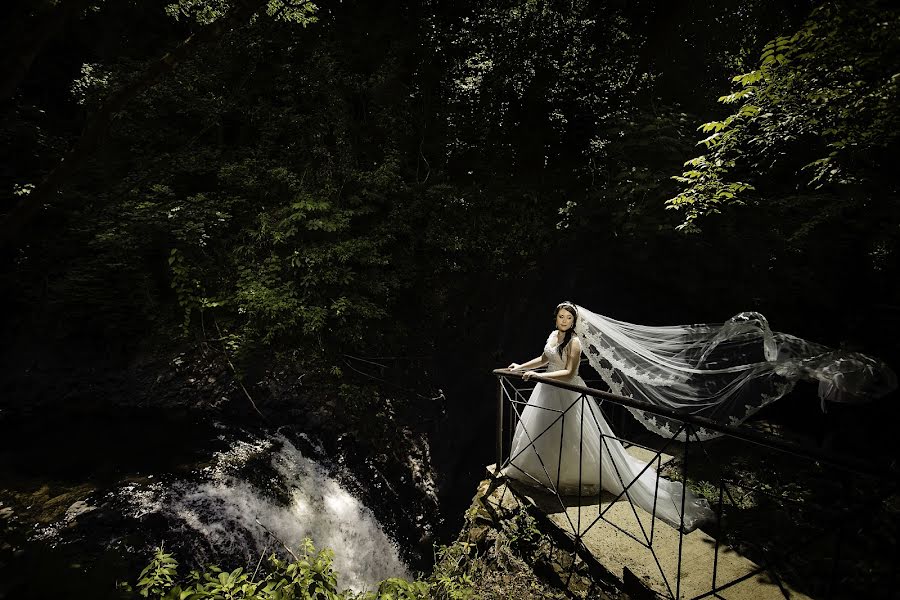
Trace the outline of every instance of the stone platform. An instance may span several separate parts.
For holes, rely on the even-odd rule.
[[[576,531],[580,531],[584,545],[601,569],[617,579],[617,584],[637,597],[642,590],[648,597],[690,599],[710,593],[714,586],[721,586],[746,576],[744,580],[717,591],[718,597],[728,600],[751,600],[782,599],[786,597],[769,570],[750,575],[760,567],[723,544],[719,546],[716,558],[716,539],[699,529],[680,537],[677,530],[638,507],[630,504],[626,498],[616,499],[605,491],[597,503],[597,498],[562,497],[563,506],[555,495],[512,481],[503,481],[484,501],[499,508],[509,504],[512,496],[544,514],[559,533],[574,541]],[[628,452],[646,462],[655,456],[649,451],[631,446]],[[788,598],[804,599],[809,598],[781,582]],[[679,542],[682,555],[680,585],[678,575]],[[662,455],[662,464],[672,460],[672,456]],[[716,582],[712,578],[714,561],[716,561]],[[494,464],[486,468],[493,477]],[[601,511],[605,511],[601,520],[597,518]]]

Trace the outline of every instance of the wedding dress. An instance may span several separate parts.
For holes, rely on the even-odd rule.
[[[682,526],[681,513],[683,484],[659,476],[651,466],[629,454],[611,429],[594,399],[575,392],[538,382],[521,412],[513,437],[509,459],[501,474],[528,484],[546,487],[563,495],[597,496],[601,489],[623,497],[676,528]],[[683,530],[690,531],[715,517],[706,500],[688,492],[684,500]],[[548,371],[564,370],[569,347],[559,356],[556,330],[549,337],[544,348],[544,356],[548,361]],[[586,385],[576,371],[573,376],[559,381],[580,386]]]

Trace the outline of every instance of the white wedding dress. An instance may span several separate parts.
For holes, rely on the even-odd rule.
[[[628,453],[616,438],[594,399],[578,393],[538,382],[532,392],[516,426],[510,453],[501,474],[524,483],[556,490],[562,495],[590,496],[599,494],[601,489],[622,496],[648,512],[660,519],[677,528],[681,527],[682,483],[659,477],[654,469]],[[684,530],[689,531],[716,518],[707,501],[688,491],[684,503]],[[564,370],[569,347],[560,358],[555,330],[548,338],[544,348],[544,358],[549,360],[547,371]],[[577,372],[573,377],[559,381],[582,386],[586,385]]]

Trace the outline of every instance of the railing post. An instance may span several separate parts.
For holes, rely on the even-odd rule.
[[[502,466],[503,436],[503,429],[504,407],[503,397],[502,376],[497,376],[497,422],[496,445],[495,477],[499,475]]]
[[[678,546],[675,600],[680,600],[682,568],[684,534],[684,514],[686,499],[688,492],[688,456],[690,443],[691,425],[686,423],[684,427],[685,436],[682,457],[682,487],[680,513],[679,535]]]

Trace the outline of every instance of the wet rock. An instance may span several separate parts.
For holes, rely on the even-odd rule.
[[[88,504],[88,503],[82,500],[78,500],[70,505],[66,511],[64,517],[66,521],[72,521],[81,515],[92,511],[96,509],[96,507]]]

